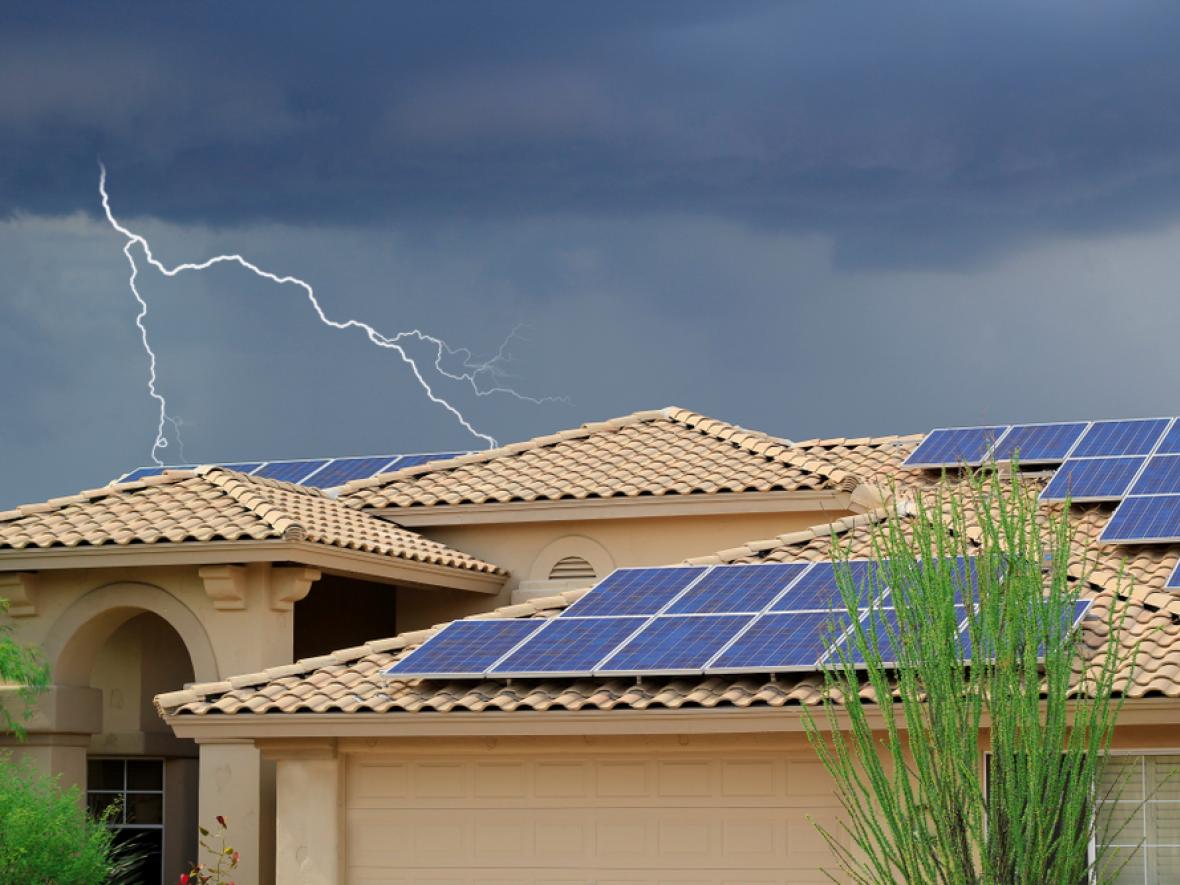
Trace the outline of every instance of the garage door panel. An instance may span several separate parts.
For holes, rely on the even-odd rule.
[[[825,881],[819,867],[830,862],[826,848],[806,816],[810,815],[834,827],[837,808],[826,773],[812,757],[746,752],[740,759],[724,754],[671,756],[606,756],[581,759],[473,756],[427,756],[396,761],[386,757],[355,756],[348,765],[346,849],[351,882],[512,883],[519,885],[647,885],[664,882],[680,885],[765,885],[769,883]]]

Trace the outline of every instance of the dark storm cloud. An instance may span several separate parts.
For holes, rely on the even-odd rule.
[[[260,219],[367,225],[408,218],[529,217],[556,211],[619,217],[655,212],[707,213],[766,228],[830,234],[842,265],[959,264],[1045,232],[1136,229],[1173,219],[1180,204],[1180,13],[1167,3],[817,4],[755,3],[441,3],[423,4],[39,5],[34,13],[5,12],[0,55],[0,211],[61,212],[91,206],[92,158],[100,152],[124,184],[123,210],[218,224]]]

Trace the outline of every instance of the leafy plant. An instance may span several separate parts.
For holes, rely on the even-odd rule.
[[[0,703],[0,731],[8,731],[24,738],[24,722],[32,711],[32,703],[38,693],[44,690],[49,684],[49,671],[38,649],[21,644],[13,638],[13,626],[4,616],[8,609],[8,601],[0,597],[0,684],[18,685],[18,693],[23,703],[23,710],[17,715],[7,704]]]
[[[1117,638],[1126,606],[1112,604],[1105,612],[1106,636],[1096,654],[1084,664],[1073,620],[1082,580],[1088,566],[1071,559],[1073,539],[1068,511],[1042,511],[1033,490],[1013,471],[1009,478],[984,469],[953,486],[946,480],[905,514],[894,514],[874,528],[872,590],[891,590],[860,619],[865,587],[855,587],[846,562],[838,570],[851,633],[824,672],[822,715],[805,714],[808,737],[835,783],[844,812],[840,833],[819,827],[845,876],[858,883],[932,883],[951,885],[1102,882],[1114,875],[1112,859],[1099,838],[1096,859],[1088,852],[1096,831],[1094,784],[1101,783],[1121,699],[1115,684],[1133,659]],[[974,558],[979,607],[963,604],[975,593],[963,558]],[[849,555],[833,538],[838,560]]]
[[[106,825],[109,816],[118,812],[117,807],[111,808],[99,819],[90,818],[83,809],[78,787],[60,788],[56,779],[40,773],[27,763],[14,761],[6,756],[0,758],[0,882],[36,885],[88,885],[121,881],[132,872],[139,857],[114,845],[115,833]]]
[[[219,831],[214,835],[204,827],[199,827],[200,838],[199,843],[201,848],[218,859],[213,866],[203,863],[193,862],[189,871],[180,876],[178,885],[235,885],[234,881],[225,876],[237,868],[240,858],[239,852],[226,843],[227,825],[224,816],[218,815],[215,820]],[[211,843],[214,838],[219,839],[216,846]]]

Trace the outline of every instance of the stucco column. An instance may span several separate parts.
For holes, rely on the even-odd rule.
[[[26,718],[25,704],[13,687],[0,687],[0,703],[8,707],[22,722],[28,734],[22,742],[11,736],[0,736],[0,751],[11,751],[16,758],[25,760],[47,774],[58,775],[61,787],[78,786],[82,793],[81,798],[84,803],[87,775],[87,758],[91,735],[100,731],[102,726],[102,693],[92,688],[67,685],[52,685],[36,696]]]
[[[198,806],[200,825],[212,831],[216,829],[216,816],[223,816],[228,823],[227,843],[239,851],[241,855],[239,867],[233,878],[240,885],[265,885],[274,881],[273,871],[274,843],[271,822],[273,818],[274,764],[264,760],[251,741],[222,741],[200,741]],[[216,858],[203,852],[201,859],[207,863]]]
[[[343,818],[341,781],[342,766],[333,741],[302,743],[298,746],[282,750],[276,761],[277,805],[276,830],[276,879],[284,885],[336,885],[343,882],[340,831]]]

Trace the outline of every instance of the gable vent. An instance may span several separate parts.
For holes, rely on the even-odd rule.
[[[573,580],[577,579],[594,580],[596,576],[594,569],[586,559],[578,556],[567,556],[558,561],[552,568],[549,575],[549,580]]]

